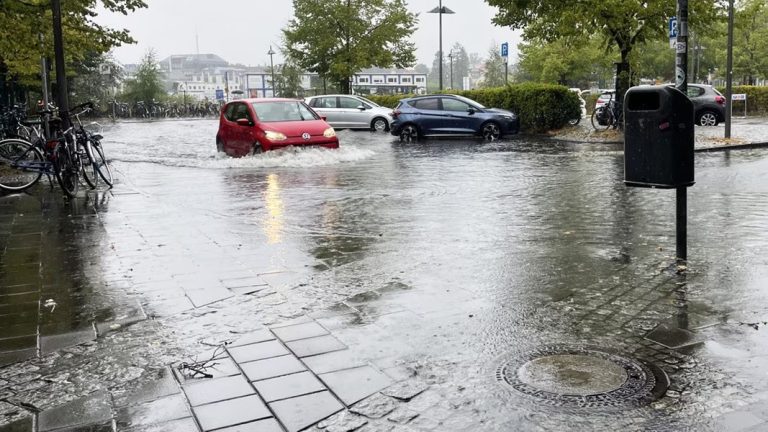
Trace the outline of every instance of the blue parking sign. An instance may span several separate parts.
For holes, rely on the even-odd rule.
[[[220,89],[216,89],[215,92],[216,99],[220,101],[224,100],[224,90]]]
[[[506,58],[507,56],[508,58],[508,43],[506,42],[501,44],[501,56]]]
[[[676,38],[677,36],[677,17],[673,17],[675,16],[669,18],[669,37],[672,38]]]

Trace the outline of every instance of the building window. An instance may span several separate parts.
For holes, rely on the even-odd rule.
[[[411,83],[411,78],[409,77],[402,77],[401,79],[402,83]]]
[[[388,83],[397,83],[397,77],[388,77],[387,80]]]
[[[360,83],[369,83],[369,79],[366,77],[360,77],[359,80]]]
[[[415,80],[415,82],[419,83],[424,82],[424,78],[422,77],[416,77]]]

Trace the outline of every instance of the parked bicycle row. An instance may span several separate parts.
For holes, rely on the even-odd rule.
[[[178,118],[201,117],[215,117],[219,115],[221,106],[218,102],[206,101],[185,104],[171,103],[164,103],[153,101],[147,102],[141,101],[131,104],[112,100],[105,109],[101,110],[105,116],[117,118]]]
[[[0,189],[13,192],[22,191],[34,185],[45,175],[52,187],[54,176],[66,196],[74,197],[78,191],[81,178],[89,186],[95,190],[101,181],[109,187],[113,185],[113,177],[101,141],[100,126],[96,123],[82,124],[81,117],[94,111],[94,106],[91,102],[73,107],[68,114],[73,124],[67,128],[61,118],[55,116],[53,110],[41,110],[39,120],[16,120],[9,130],[15,130],[14,137],[0,140]]]

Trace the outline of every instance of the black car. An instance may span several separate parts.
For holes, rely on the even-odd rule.
[[[519,120],[516,114],[506,110],[491,108],[487,108],[475,101],[458,95],[429,95],[405,99],[401,100],[391,115],[393,119],[390,129],[392,135],[398,136],[403,140],[410,140],[422,137],[474,135],[479,135],[488,140],[495,140],[504,135],[515,134],[519,131]]]

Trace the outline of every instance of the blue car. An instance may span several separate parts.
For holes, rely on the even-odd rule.
[[[424,137],[453,136],[481,136],[487,140],[496,140],[504,135],[515,134],[519,131],[519,120],[516,114],[506,110],[485,107],[477,102],[461,96],[453,95],[429,95],[405,99],[401,101],[392,113],[393,121],[390,126],[391,135],[399,136],[401,141],[409,141]]]

